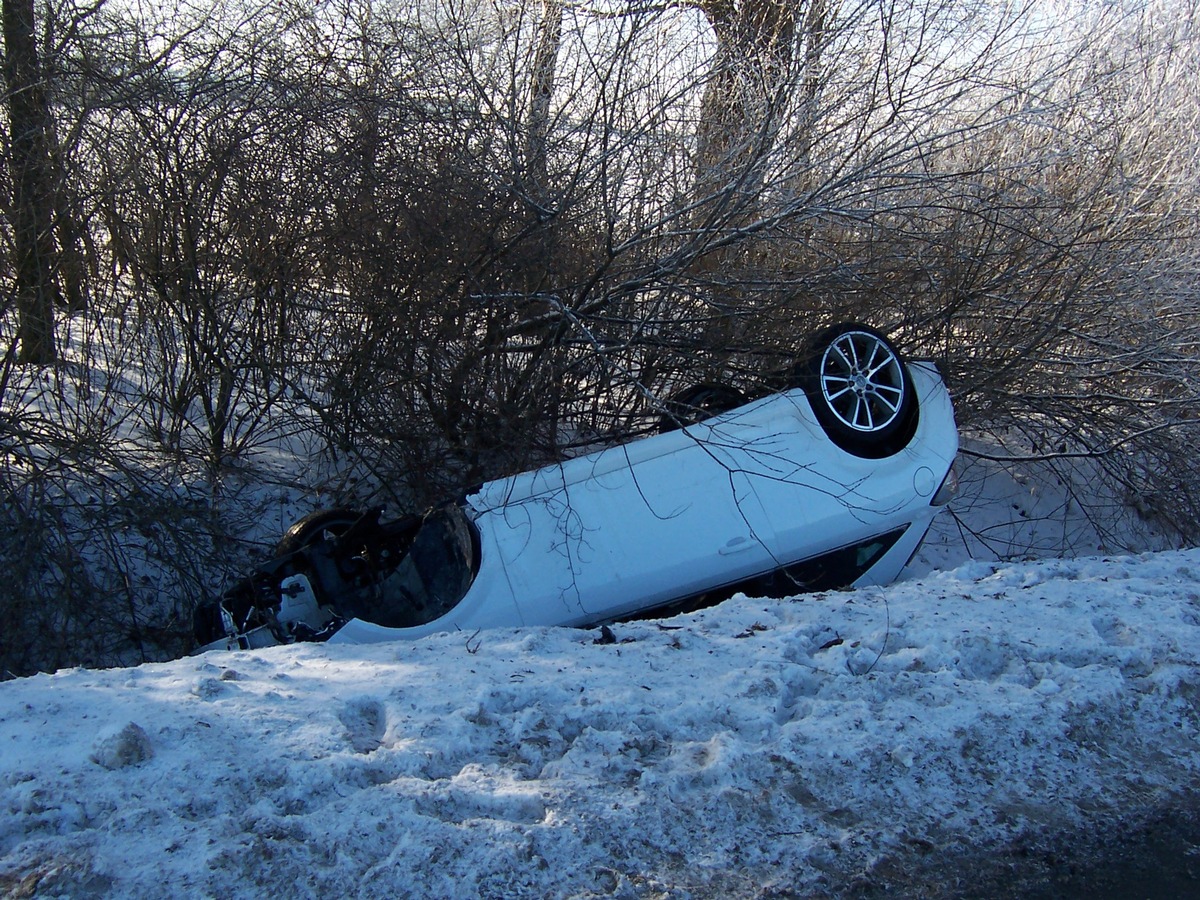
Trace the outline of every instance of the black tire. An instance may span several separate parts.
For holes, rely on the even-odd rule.
[[[830,327],[818,335],[805,359],[797,368],[798,382],[805,390],[816,418],[832,441],[847,452],[867,458],[879,458],[896,453],[907,445],[915,430],[918,411],[915,390],[903,359],[894,344],[880,332],[863,324],[848,323]]]
[[[329,510],[320,510],[302,518],[292,525],[285,533],[276,548],[276,556],[283,556],[291,554],[326,539],[328,535],[337,536],[343,534],[362,518],[362,512],[346,508],[338,508]]]
[[[721,413],[745,404],[748,400],[741,391],[729,385],[717,382],[707,382],[690,386],[675,393],[664,403],[664,411],[658,422],[658,433],[665,433],[698,423]]]

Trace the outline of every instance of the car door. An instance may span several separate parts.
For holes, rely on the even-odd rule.
[[[524,624],[581,624],[629,614],[770,568],[773,558],[761,530],[766,522],[756,497],[704,442],[705,429],[688,429],[614,448],[492,486],[492,504],[481,526],[502,536],[495,542]]]

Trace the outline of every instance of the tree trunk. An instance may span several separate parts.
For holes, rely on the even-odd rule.
[[[812,157],[822,84],[822,59],[828,38],[827,0],[810,0],[800,38],[803,43],[804,58],[796,128],[797,140],[795,163],[795,175],[792,180],[792,195],[797,196],[810,190],[813,180]]]
[[[53,232],[54,191],[48,150],[49,110],[39,64],[35,29],[33,0],[1,0],[5,49],[4,71],[7,84],[11,135],[10,164],[13,186],[12,211],[15,280],[14,289],[18,313],[19,360],[26,363],[45,364],[55,361],[54,312],[59,297],[54,270],[55,247]]]
[[[530,194],[539,207],[545,207],[549,198],[548,179],[547,143],[549,130],[551,103],[555,80],[557,58],[561,41],[563,10],[561,0],[544,0],[542,22],[539,28],[539,38],[531,70],[530,105],[527,127],[526,163]]]
[[[699,217],[711,221],[733,215],[738,221],[754,217],[762,178],[761,164],[773,144],[775,129],[786,104],[795,37],[798,0],[703,0],[701,7],[712,27],[717,41],[713,74],[703,97],[698,131],[694,196]]]

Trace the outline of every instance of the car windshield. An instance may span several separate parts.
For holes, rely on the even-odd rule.
[[[431,512],[417,526],[399,564],[377,583],[376,590],[359,592],[339,603],[341,614],[349,618],[357,618],[387,627],[410,627],[434,621],[449,612],[465,595],[477,572],[477,543],[474,527],[461,507],[452,505]]]

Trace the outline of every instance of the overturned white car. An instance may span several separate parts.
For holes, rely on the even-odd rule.
[[[309,516],[288,530],[275,557],[218,599],[196,609],[195,634],[200,649],[249,648],[301,640],[372,642],[423,636],[434,632],[528,625],[580,626],[725,599],[736,592],[775,596],[893,580],[916,551],[937,511],[951,497],[958,438],[949,393],[932,363],[904,362],[890,341],[867,326],[847,324],[824,331],[796,370],[792,388],[747,402],[729,387],[703,384],[679,393],[669,402],[661,433],[495,482],[426,515],[383,522],[379,511],[334,510]]]

